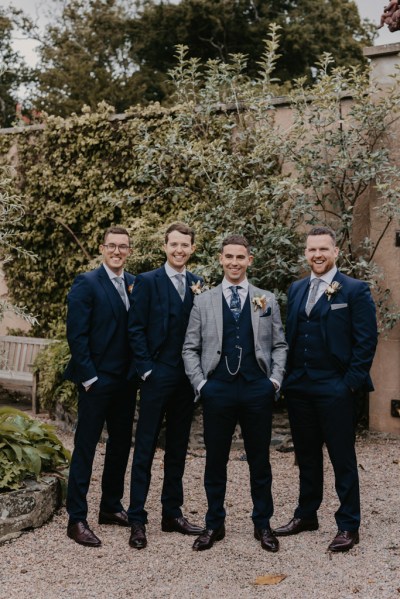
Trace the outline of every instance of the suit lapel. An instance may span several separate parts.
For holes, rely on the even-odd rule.
[[[260,315],[259,310],[255,311],[253,305],[251,301],[256,294],[262,295],[261,290],[255,287],[251,284],[249,284],[248,291],[250,305],[251,317],[252,326],[253,330],[254,340],[256,342],[258,338],[259,325],[260,319]]]
[[[223,300],[222,283],[210,291],[210,298],[212,307],[214,314],[215,320],[217,327],[217,333],[220,346],[222,346],[223,334]]]
[[[128,297],[129,305],[133,304],[132,303],[132,291],[134,283],[134,277],[132,276],[129,277],[125,271],[124,274],[124,279],[126,291]]]
[[[185,299],[184,303],[185,307],[189,307],[189,312],[191,309],[193,304],[194,296],[194,295],[191,289],[191,285],[195,284],[196,280],[196,278],[188,271],[186,271],[186,286]]]
[[[98,270],[98,275],[99,281],[105,292],[107,296],[110,301],[112,309],[116,318],[117,318],[121,311],[121,308],[125,310],[124,304],[122,302],[118,292],[114,285],[111,281],[106,271],[102,265]]]
[[[168,330],[169,304],[169,278],[165,270],[165,267],[163,266],[156,271],[155,276],[155,284],[157,289],[158,299],[160,305],[163,313],[164,331]]]
[[[321,298],[322,305],[321,303],[321,319],[320,317],[322,335],[323,335],[324,342],[327,346],[327,318],[330,312],[332,302],[334,298],[328,299],[325,292]],[[340,272],[337,271],[332,281],[338,281],[342,286],[344,279]],[[336,297],[336,293],[335,295],[332,297]],[[340,290],[337,292],[340,293]]]
[[[289,311],[288,309],[286,330],[287,334],[287,340],[290,346],[295,336],[297,331],[298,315],[305,295],[308,291],[310,279],[310,277],[306,277],[304,280],[299,281],[298,288],[295,293],[293,299],[293,305]]]

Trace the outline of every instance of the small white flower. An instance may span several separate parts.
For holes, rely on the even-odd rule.
[[[198,295],[207,290],[208,290],[208,287],[205,285],[199,280],[191,285],[190,288],[194,295]]]
[[[256,311],[259,309],[261,309],[263,313],[265,312],[267,304],[267,299],[265,295],[261,295],[263,296],[254,296],[251,301],[252,301],[254,307],[254,311]]]
[[[336,281],[333,281],[327,288],[325,291],[325,295],[327,296],[329,302],[331,300],[333,295],[335,295],[341,288],[342,287],[340,283]]]

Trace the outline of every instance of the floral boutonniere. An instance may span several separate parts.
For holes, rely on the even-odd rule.
[[[253,297],[251,301],[254,307],[254,311],[256,311],[260,308],[264,314],[265,311],[267,306],[267,299],[265,295],[259,296],[257,295]]]
[[[326,288],[325,293],[326,297],[327,296],[329,302],[332,298],[334,294],[335,295],[341,288],[342,287],[340,283],[336,281],[334,281]]]
[[[134,286],[134,283],[133,283],[129,285],[128,288],[128,293],[131,294],[133,290]]]
[[[208,290],[208,286],[204,285],[200,280],[195,283],[193,283],[190,287],[191,290],[194,295],[199,295],[205,291]]]

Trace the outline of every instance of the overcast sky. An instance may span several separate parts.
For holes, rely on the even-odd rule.
[[[0,0],[0,7],[5,7],[11,5],[23,9],[40,22],[44,23],[46,19],[46,15],[52,7],[52,0]],[[384,5],[388,4],[389,0],[355,0],[362,18],[368,18],[378,24]],[[14,42],[15,47],[25,58],[28,64],[34,65],[36,58],[36,54],[34,50],[36,44],[29,40],[15,39]],[[390,33],[386,27],[379,30],[379,36],[375,42],[376,45],[400,42],[400,32]]]

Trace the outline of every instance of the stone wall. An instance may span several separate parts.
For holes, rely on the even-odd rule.
[[[387,336],[381,335],[379,341],[376,355],[371,373],[375,389],[370,395],[369,414],[370,430],[389,433],[400,434],[400,417],[392,417],[391,412],[391,400],[400,400],[400,325],[397,325]],[[390,227],[380,244],[375,257],[377,263],[385,273],[385,278],[382,282],[383,287],[391,289],[394,302],[400,307],[400,246],[396,245],[397,232],[400,236],[400,224],[392,222]],[[376,80],[384,87],[393,84],[390,74],[395,73],[396,69],[400,64],[400,43],[375,47],[366,48],[364,53],[371,61],[372,72],[371,77]],[[394,161],[400,166],[400,147],[398,142],[400,131],[400,126],[396,121],[391,127],[389,140],[391,155]],[[376,232],[381,230],[376,213],[377,200],[372,188],[369,193],[370,227],[370,235],[373,240]]]

